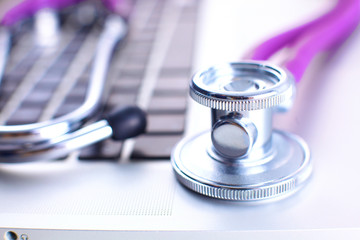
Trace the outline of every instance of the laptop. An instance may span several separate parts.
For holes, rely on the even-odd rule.
[[[188,85],[192,75],[201,68],[223,62],[237,61],[253,47],[268,37],[315,17],[330,8],[332,3],[324,0],[318,1],[283,0],[273,1],[217,1],[213,0],[193,1],[137,0],[129,21],[129,35],[120,44],[114,54],[108,74],[110,85],[103,112],[112,111],[117,105],[140,104],[148,113],[148,125],[145,134],[122,142],[106,140],[59,159],[29,163],[0,165],[0,236],[4,239],[180,239],[189,238],[228,239],[360,239],[360,177],[356,135],[360,134],[359,115],[356,104],[360,99],[357,89],[360,74],[357,64],[360,32],[358,28],[338,50],[321,54],[314,60],[297,87],[296,101],[289,113],[276,114],[273,127],[297,134],[307,142],[310,148],[314,173],[303,188],[287,198],[272,202],[256,203],[220,200],[204,196],[187,189],[177,181],[170,162],[170,154],[176,144],[185,136],[189,136],[210,128],[210,110],[188,98]],[[96,23],[94,28],[86,26],[73,35],[61,38],[62,45],[49,54],[41,49],[33,48],[34,31],[29,27],[33,22],[25,22],[10,54],[1,88],[1,107],[10,111],[0,114],[3,124],[16,125],[36,121],[41,118],[41,109],[53,107],[45,105],[56,91],[63,76],[68,76],[73,64],[79,64],[80,70],[75,72],[73,88],[64,94],[52,118],[73,110],[84,100],[80,93],[85,92],[92,58],[78,56],[91,50],[100,29]],[[26,79],[37,79],[30,88],[22,87],[26,94],[18,90]],[[64,18],[64,35],[75,25]],[[15,100],[9,106],[9,99]],[[50,57],[52,61],[43,59]]]

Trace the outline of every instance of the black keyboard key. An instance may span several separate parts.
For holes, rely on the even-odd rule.
[[[167,134],[172,133],[172,134],[176,133],[180,134],[184,131],[185,118],[184,114],[149,114],[147,117],[148,123],[146,132],[151,133],[163,133]]]
[[[96,161],[105,159],[106,160],[111,161],[115,161],[119,159],[121,151],[122,143],[123,142],[118,141],[114,141],[110,139],[106,139],[108,140],[105,140],[87,147],[80,150],[79,159],[82,160],[86,160],[90,161],[92,160]]]
[[[154,96],[151,100],[149,106],[148,112],[151,113],[185,113],[187,102],[187,97],[181,96]]]
[[[178,135],[164,135],[160,136],[156,135],[144,135],[137,138],[135,144],[133,153],[131,158],[136,160],[155,159],[169,159],[172,150],[176,143],[177,143],[182,139],[182,135],[180,134]]]
[[[189,84],[189,78],[187,74],[181,74],[177,75],[175,71],[172,75],[170,71],[170,73],[164,74],[161,76],[156,85],[155,92],[155,94],[164,95],[171,95],[171,93],[176,92],[181,93],[185,96],[187,96],[188,92]]]
[[[32,107],[20,108],[7,120],[6,124],[9,125],[18,125],[32,123],[36,123],[38,120],[42,112],[42,108],[38,106],[34,106]]]

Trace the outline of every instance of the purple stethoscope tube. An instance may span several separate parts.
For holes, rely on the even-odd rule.
[[[358,24],[360,20],[360,0],[339,0],[333,9],[327,13],[312,21],[271,38],[256,47],[251,53],[249,58],[253,60],[267,60],[278,51],[286,47],[290,49],[291,53],[283,64],[294,76],[297,82],[300,81],[307,67],[315,55],[322,51],[328,50],[337,46],[351,34]]]

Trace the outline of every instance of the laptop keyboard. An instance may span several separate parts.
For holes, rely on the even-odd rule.
[[[169,159],[172,148],[182,137],[184,130],[189,78],[191,74],[193,46],[196,22],[197,8],[196,1],[137,0],[129,20],[129,34],[119,45],[114,53],[108,73],[107,84],[102,107],[97,118],[119,107],[127,105],[138,105],[148,113],[148,124],[146,133],[134,139],[118,142],[108,139],[80,150],[77,154],[80,160],[117,160],[124,158],[135,160],[156,159]],[[0,90],[0,123],[4,125],[15,125],[32,123],[53,119],[73,111],[83,104],[87,88],[93,54],[100,33],[103,19],[101,16],[90,24],[76,23],[76,11],[69,9],[60,15],[62,25],[59,40],[55,47],[36,46],[33,40],[36,36],[32,30],[33,21],[24,22],[14,30],[18,32],[15,36]]]

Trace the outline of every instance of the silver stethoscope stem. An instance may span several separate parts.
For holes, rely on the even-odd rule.
[[[112,129],[106,120],[101,120],[78,130],[74,132],[65,134],[47,141],[42,142],[28,143],[23,144],[21,148],[17,148],[11,149],[11,146],[4,146],[0,147],[0,158],[2,163],[20,163],[54,159],[64,157],[71,152],[94,143],[105,139],[113,135]]]
[[[60,135],[59,136],[48,140],[33,142],[28,142],[15,146],[10,143],[7,143],[0,145],[0,162],[5,163],[21,163],[37,161],[41,161],[55,159],[67,156],[70,152],[87,146],[108,138],[110,137],[115,140],[122,140],[139,135],[144,132],[146,125],[145,113],[139,108],[135,106],[127,106],[129,107],[124,107],[110,114],[104,119],[88,125],[75,131]]]

